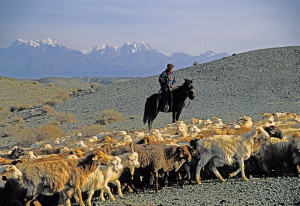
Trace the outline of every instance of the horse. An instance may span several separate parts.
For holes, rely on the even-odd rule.
[[[188,98],[192,100],[195,98],[194,92],[194,88],[192,84],[192,80],[185,79],[185,80],[184,84],[176,88],[172,91],[171,92],[171,109],[167,113],[172,112],[172,122],[174,123],[179,120],[179,117],[185,104],[185,100]],[[160,98],[161,94],[159,93],[155,93],[148,97],[145,104],[143,123],[146,124],[148,120],[148,123],[149,131],[151,130],[153,121],[157,116],[159,112],[163,112],[162,107],[160,102]]]

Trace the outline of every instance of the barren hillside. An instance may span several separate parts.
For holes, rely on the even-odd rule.
[[[186,68],[175,71],[177,81],[177,85],[181,85],[185,78],[192,79],[196,92],[196,100],[191,101],[187,100],[186,105],[181,115],[181,119],[185,119],[193,117],[204,119],[215,116],[221,118],[225,123],[233,122],[240,116],[247,115],[251,117],[255,120],[261,117],[259,113],[268,112],[300,112],[300,47],[283,47],[281,48],[274,48],[252,51],[225,58],[207,63]],[[140,78],[108,85],[102,85],[93,90],[86,90],[79,93],[63,103],[53,108],[58,111],[73,113],[78,120],[71,124],[62,125],[64,129],[68,130],[76,128],[80,125],[86,125],[95,124],[94,116],[96,112],[111,108],[122,113],[126,119],[125,121],[105,126],[109,129],[114,130],[126,130],[146,128],[142,121],[145,100],[152,94],[159,91],[158,75],[144,78]],[[25,111],[16,115],[27,118],[29,126],[35,127],[48,121],[49,117],[47,115],[30,117],[30,113]],[[170,114],[162,114],[160,113],[152,126],[159,127],[168,124],[171,120]]]

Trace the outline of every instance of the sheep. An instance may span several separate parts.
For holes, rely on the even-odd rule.
[[[200,158],[200,155],[193,142],[196,143],[196,141],[195,140],[191,140],[190,146],[187,146],[188,149],[192,157],[190,162],[185,162],[181,168],[180,171],[181,175],[182,173],[182,178],[188,180],[191,184],[192,178],[195,178],[196,167],[198,162]],[[194,146],[192,146],[193,144]]]
[[[25,150],[19,147],[16,146],[11,150],[10,155],[9,153],[6,157],[9,159],[18,159],[22,154],[23,156],[24,151]]]
[[[132,143],[131,146],[131,152],[119,155],[120,156],[111,156],[112,162],[110,166],[102,166],[102,165],[93,173],[88,177],[88,179],[85,184],[81,187],[82,191],[89,191],[88,194],[89,194],[87,203],[88,201],[89,205],[90,203],[91,198],[94,193],[95,190],[101,189],[101,191],[100,196],[102,201],[106,201],[105,200],[103,196],[104,190],[109,194],[110,198],[114,201],[115,199],[112,194],[108,186],[108,182],[111,182],[117,185],[118,189],[118,193],[120,197],[124,197],[123,196],[121,189],[121,185],[119,179],[119,178],[123,171],[123,168],[129,168],[131,175],[135,174],[134,173],[135,168],[140,166],[140,163],[138,161],[138,154],[133,150]]]
[[[25,204],[25,202],[26,188],[24,188],[21,181],[16,179],[8,179],[5,184],[4,188],[1,188],[0,186],[0,205],[7,206],[5,205],[18,206],[24,206]]]
[[[297,170],[298,174],[298,177],[300,177],[300,133],[296,133],[293,137],[291,146],[291,150],[292,154],[293,164],[296,165]]]
[[[36,142],[29,147],[32,149],[41,149],[43,148],[44,149],[53,147],[51,146],[55,146],[59,145],[60,142],[59,138],[57,138],[53,141],[54,140],[46,141],[42,141]]]
[[[209,119],[205,120],[202,120],[200,124],[198,126],[199,129],[207,129],[211,127],[212,123],[213,122]]]
[[[252,118],[251,117],[243,116],[245,117],[241,117],[237,120],[237,124],[238,123],[242,126],[240,127],[252,128],[253,124]]]
[[[159,141],[164,141],[164,137],[163,139],[161,132],[157,129],[152,129],[150,132],[150,134],[154,140]]]
[[[76,149],[74,148],[87,148],[84,142],[82,141],[78,141],[80,142],[75,142],[72,147],[72,148]]]
[[[24,205],[24,201],[25,193],[26,193],[25,189],[22,185],[22,173],[13,165],[2,165],[4,166],[0,166],[0,205],[16,205],[20,206]]]
[[[183,183],[182,178],[179,172],[179,170],[185,162],[190,162],[192,159],[192,157],[186,145],[178,146],[180,145],[172,145],[168,144],[164,146],[164,150],[165,156],[167,160],[165,165],[162,171],[164,172],[164,179],[163,186],[166,184],[168,176],[169,176],[169,172],[174,172],[178,178],[180,187],[181,186],[183,186]],[[173,156],[175,156],[174,158],[173,160]]]
[[[59,159],[55,160],[43,161],[32,163],[31,161],[22,164],[18,166],[21,171],[23,175],[22,177],[24,185],[27,189],[26,195],[28,199],[26,204],[30,206],[30,202],[35,201],[38,195],[41,194],[51,195],[56,192],[60,192],[62,196],[61,201],[65,202],[67,206],[70,205],[70,198],[74,190],[75,194],[75,199],[81,204],[79,205],[84,205],[81,194],[80,187],[86,180],[87,176],[95,170],[97,166],[103,163],[109,164],[110,162],[106,155],[103,153],[98,153],[97,155],[93,154],[81,159]]]
[[[141,139],[145,137],[145,133],[144,132],[134,131],[132,133],[131,131],[131,136],[133,139],[134,140]]]
[[[37,154],[38,155],[47,155],[54,154],[58,154],[62,152],[62,148],[58,147],[54,148],[44,149],[37,149],[29,150]]]
[[[177,127],[177,131],[179,134],[172,137],[171,136],[172,139],[180,137],[181,138],[186,138],[188,135],[187,131],[187,127],[185,126],[180,125]]]
[[[88,195],[87,202],[89,206],[91,206],[91,199],[93,195],[95,190],[104,189],[107,191],[113,201],[115,199],[112,194],[109,187],[107,185],[112,175],[117,172],[122,171],[123,167],[121,163],[121,159],[119,157],[115,157],[111,156],[110,159],[110,165],[99,165],[95,170],[95,171],[89,174],[86,181],[83,185],[80,186],[80,190],[83,192],[87,191]],[[102,193],[101,198],[104,202],[105,200]]]
[[[87,140],[89,143],[93,143],[97,141],[98,139],[98,137],[97,136],[93,136]]]
[[[221,181],[225,181],[218,171],[216,167],[225,164],[231,165],[235,162],[239,162],[239,168],[234,172],[230,174],[230,177],[234,176],[241,171],[242,177],[246,180],[248,180],[245,175],[244,168],[244,161],[250,157],[255,141],[256,140],[267,140],[269,137],[268,133],[261,127],[257,127],[248,133],[242,135],[231,137],[212,137],[196,140],[196,147],[200,154],[200,159],[198,162],[196,172],[196,179],[198,184],[201,184],[200,177],[200,172],[203,167],[211,160],[212,160],[211,168],[214,173]]]
[[[83,152],[79,149],[74,149],[69,151],[63,152],[57,154],[57,152],[61,151],[63,150],[57,149],[49,149],[47,150],[34,150],[27,152],[30,153],[28,154],[33,153],[34,156],[31,156],[31,158],[27,159],[32,161],[30,162],[34,162],[49,161],[60,159],[67,158],[72,155],[74,159],[75,158],[82,158],[83,156]],[[41,155],[39,156],[38,153],[43,155]],[[47,154],[48,153],[50,154]],[[37,158],[34,158],[35,157]]]
[[[229,129],[237,129],[241,128],[241,125],[240,124],[230,123],[227,125],[228,130]]]
[[[274,116],[268,113],[263,113],[262,115],[263,117],[260,124],[264,127],[274,126],[275,125],[274,120]]]
[[[212,117],[211,119],[212,125],[212,127],[217,128],[222,127],[224,125],[222,121],[222,119],[216,117]]]
[[[145,145],[133,145],[134,149],[138,154],[140,164],[139,173],[146,176],[146,179],[151,180],[149,175],[154,174],[155,178],[155,189],[158,193],[158,173],[160,169],[164,172],[167,172],[175,167],[178,171],[178,166],[184,163],[183,159],[189,161],[191,160],[191,156],[186,147],[187,146],[165,146],[158,144],[149,144]],[[121,148],[112,149],[112,155],[118,155],[130,151],[130,147],[119,147]],[[140,178],[135,178],[136,181]]]
[[[300,162],[299,147],[300,149],[300,135],[295,134],[293,136],[281,139],[271,137],[270,139],[262,144],[257,151],[254,152],[254,156],[258,159],[260,169],[263,174],[270,175],[269,168],[274,165],[274,163],[278,164],[283,168],[284,168],[286,172],[298,173],[297,166]]]
[[[0,158],[0,166],[4,165],[11,164],[12,161],[7,159],[8,158]]]
[[[139,168],[140,167],[140,163],[138,160],[138,155],[134,150],[132,146],[134,144],[131,144],[131,152],[129,153],[122,154],[118,156],[121,160],[121,165],[122,163],[123,168],[128,168],[132,177],[133,177],[135,170],[135,168]],[[118,192],[118,196],[123,197],[121,186],[119,179],[123,171],[124,170],[119,170],[121,171],[115,171],[117,172],[113,173],[109,180],[109,182],[111,182],[117,185]],[[101,195],[100,196],[102,200],[104,200],[103,193],[104,191],[102,187],[101,191]],[[130,187],[131,185],[131,181],[130,181],[128,186]],[[115,199],[111,197],[112,201],[113,200]],[[132,179],[131,177],[130,180]]]
[[[121,134],[120,134],[114,138],[118,141],[119,141],[119,142],[121,145],[128,144],[132,142],[132,140],[131,136],[126,134],[127,135]]]
[[[291,118],[295,118],[298,116],[294,113],[286,112],[275,112],[273,113],[274,119],[274,120],[276,123],[277,124],[284,122],[285,122],[289,119]]]
[[[275,137],[281,139],[283,138],[283,135],[279,128],[273,125],[266,127],[264,127],[265,131],[267,131],[270,136],[271,137]]]
[[[1,166],[0,167],[0,188],[4,188],[5,184],[8,179],[12,179],[21,180],[22,178],[22,174],[18,168],[16,166],[12,165],[3,165]]]

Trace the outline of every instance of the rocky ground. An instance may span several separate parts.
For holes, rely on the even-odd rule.
[[[246,182],[240,178],[230,179],[223,183],[216,179],[210,180],[203,180],[201,185],[194,184],[192,185],[185,185],[181,188],[177,186],[167,187],[164,188],[157,193],[153,190],[146,190],[145,192],[135,193],[128,193],[124,194],[125,198],[122,199],[115,195],[117,201],[113,202],[107,197],[106,202],[102,202],[98,197],[93,198],[93,205],[100,205],[105,206],[118,205],[137,206],[141,205],[148,206],[154,206],[189,205],[300,205],[300,179],[296,177],[270,177],[266,178],[253,178]]]
[[[252,51],[225,58],[211,62],[182,69],[175,71],[177,81],[177,85],[181,85],[185,78],[193,80],[193,84],[195,88],[196,99],[192,101],[187,100],[180,119],[189,119],[193,118],[206,119],[215,116],[221,118],[226,123],[235,122],[238,117],[246,115],[251,116],[255,122],[261,117],[260,113],[289,112],[300,113],[300,47],[282,47]],[[141,78],[109,85],[101,85],[93,90],[86,90],[79,93],[63,103],[53,108],[59,112],[68,112],[74,114],[78,120],[71,124],[63,125],[63,129],[68,130],[75,129],[81,125],[86,125],[95,124],[95,113],[107,109],[113,109],[122,113],[127,120],[106,126],[109,130],[138,130],[146,127],[142,121],[145,101],[150,95],[159,91],[160,87],[158,81],[158,76],[150,76],[152,77]],[[36,115],[40,113],[40,108],[36,108],[23,111],[15,114],[16,115],[23,118],[30,127],[36,127],[49,121],[49,116],[45,115]],[[153,127],[161,127],[171,122],[171,115],[160,113],[154,122]]]
[[[300,113],[300,46],[294,47],[273,48],[247,52],[215,61],[175,71],[177,85],[181,85],[185,78],[194,80],[196,100],[187,101],[187,107],[182,111],[181,119],[189,119],[194,118],[205,119],[215,116],[221,118],[226,123],[235,122],[238,117],[246,115],[252,117],[254,121],[260,120],[261,113],[288,112]],[[140,193],[126,194],[124,199],[117,198],[115,204],[109,200],[105,203],[101,203],[98,199],[94,199],[94,205],[230,205],[300,205],[300,179],[295,177],[281,177],[277,178],[252,178],[247,183],[240,179],[231,179],[224,183],[214,180],[204,180],[202,185],[185,185],[182,189],[175,186],[165,188],[156,194],[150,190]],[[137,130],[146,128],[142,121],[145,99],[159,90],[158,75],[145,78],[141,78],[109,85],[101,85],[93,90],[84,90],[63,103],[54,107],[57,112],[68,112],[74,114],[78,120],[74,123],[62,125],[62,127],[66,132],[79,127],[77,126],[95,124],[94,113],[108,109],[113,109],[122,113],[126,120],[106,126],[109,130]],[[23,118],[28,127],[35,127],[47,123],[50,117],[41,113],[41,107],[37,107],[18,112],[13,115]],[[152,127],[161,127],[171,122],[171,114],[159,114]],[[13,146],[16,142],[11,138],[1,138],[1,147]]]

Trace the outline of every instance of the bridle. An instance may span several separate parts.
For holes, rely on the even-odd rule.
[[[184,90],[186,94],[187,95],[182,96],[184,95],[181,95],[177,94],[175,95],[183,99],[186,98],[188,98],[189,100],[188,104],[187,106],[184,100],[183,105],[184,108],[188,108],[190,104],[190,100],[192,99],[189,98],[189,94],[188,96],[189,92],[194,92],[193,86],[192,88],[188,90]]]

